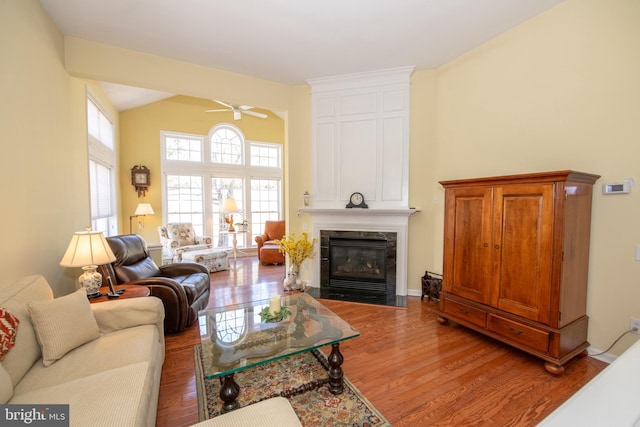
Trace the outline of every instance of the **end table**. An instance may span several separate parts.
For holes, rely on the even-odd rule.
[[[146,286],[140,285],[123,285],[117,285],[113,287],[116,291],[124,289],[124,293],[123,291],[118,298],[109,298],[106,294],[99,297],[90,299],[90,303],[97,303],[112,300],[117,300],[122,299],[143,297],[147,297],[151,294],[149,290]],[[103,287],[99,289],[101,293],[105,294],[109,292],[109,287]]]
[[[237,262],[237,251],[238,253],[237,244],[237,236],[240,234],[246,234],[249,232],[246,230],[238,230],[234,231],[222,231],[221,234],[225,234],[233,236],[232,237],[234,260],[234,262]],[[243,253],[242,251],[239,252]]]

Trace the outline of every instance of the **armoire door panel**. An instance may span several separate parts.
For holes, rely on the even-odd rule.
[[[551,270],[552,264],[551,258],[553,237],[552,227],[553,223],[553,184],[541,184],[537,185],[519,185],[496,187],[494,195],[494,218],[499,218],[500,228],[494,227],[494,246],[500,246],[496,277],[498,281],[492,304],[501,309],[537,321],[546,322],[549,314]]]
[[[449,261],[445,268],[448,273],[449,283],[451,292],[478,302],[486,303],[490,301],[491,296],[489,291],[490,281],[490,261],[491,253],[490,243],[491,189],[463,189],[455,190],[446,200],[451,206],[451,211],[455,213],[446,219],[446,229],[445,233],[452,244],[447,246],[450,251],[445,258]]]

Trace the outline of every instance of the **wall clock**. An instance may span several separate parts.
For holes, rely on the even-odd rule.
[[[138,193],[138,197],[144,197],[150,185],[150,170],[146,166],[140,165],[135,165],[131,170],[131,174],[132,184],[135,188]]]
[[[350,197],[349,202],[346,206],[346,208],[364,208],[364,209],[368,208],[368,206],[365,202],[365,200],[363,194],[359,192],[353,192]]]

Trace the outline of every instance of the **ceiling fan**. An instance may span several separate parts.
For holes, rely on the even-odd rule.
[[[265,114],[253,111],[251,111],[254,107],[243,105],[238,106],[229,104],[218,100],[213,101],[226,107],[225,109],[206,110],[205,112],[221,112],[232,111],[234,120],[238,120],[242,118],[242,114],[245,114],[263,119],[269,117]]]

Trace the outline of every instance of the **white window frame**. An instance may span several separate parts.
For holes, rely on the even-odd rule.
[[[212,187],[211,178],[237,178],[243,180],[244,206],[238,206],[241,211],[240,217],[251,216],[251,179],[270,179],[279,181],[278,217],[282,217],[283,207],[282,181],[283,177],[282,158],[282,144],[260,141],[247,140],[242,130],[230,123],[220,123],[213,126],[207,135],[201,135],[186,133],[166,131],[160,131],[162,172],[163,180],[162,184],[163,200],[163,222],[167,223],[167,175],[195,175],[202,176],[204,184],[203,193],[204,230],[195,230],[206,236],[211,237],[216,244],[221,233],[215,233],[216,224],[213,223],[213,218],[218,212],[213,212]],[[213,163],[211,159],[211,136],[222,127],[229,128],[240,135],[243,145],[243,160],[240,165]],[[202,153],[202,162],[167,160],[166,155],[166,137],[177,137],[196,138],[201,141]],[[277,148],[279,155],[279,167],[273,167],[251,166],[250,161],[251,146],[256,144]],[[256,247],[254,236],[261,234],[264,230],[250,226],[251,233],[243,236],[238,235],[238,248]],[[247,221],[251,222],[251,218],[247,217]],[[229,238],[227,247],[231,245]],[[238,218],[237,213],[234,218]]]
[[[116,193],[117,167],[117,158],[115,146],[115,128],[114,121],[107,113],[95,96],[87,88],[86,105],[87,133],[89,176],[92,162],[107,168],[109,171],[109,189],[111,212],[111,216],[101,218],[107,220],[107,228],[102,228],[97,225],[98,218],[94,218],[94,213],[91,208],[91,183],[90,176],[87,177],[89,182],[90,196],[91,226],[93,230],[103,231],[106,236],[118,235],[118,210]],[[99,114],[108,121],[111,126],[110,135],[100,135],[100,139],[95,137],[89,132],[89,128],[88,105],[90,101],[96,108]]]

